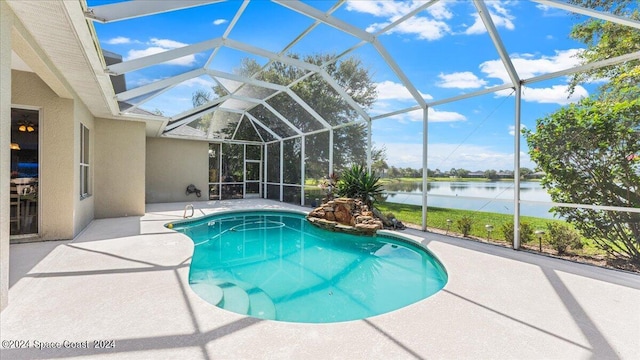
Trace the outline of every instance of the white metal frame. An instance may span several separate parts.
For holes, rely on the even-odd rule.
[[[279,54],[228,38],[251,0],[244,0],[221,37],[110,66],[105,71],[111,74],[123,74],[185,56],[207,51],[212,51],[204,67],[117,94],[114,100],[127,101],[146,95],[150,96],[132,105],[131,110],[186,80],[206,74],[214,79],[221,78],[242,82],[241,86],[227,95],[172,118],[164,128],[165,133],[190,122],[205,114],[216,111],[228,111],[242,114],[241,120],[249,121],[263,141],[265,147],[264,156],[266,162],[267,144],[280,142],[280,201],[283,196],[283,141],[300,137],[302,141],[301,179],[304,180],[305,136],[329,130],[329,172],[333,172],[333,144],[334,130],[361,122],[366,122],[368,127],[367,146],[367,167],[371,167],[371,121],[419,110],[423,110],[423,168],[427,170],[428,108],[512,88],[515,92],[514,127],[520,129],[521,86],[587,70],[640,59],[640,51],[597,62],[525,79],[520,78],[493,22],[484,0],[472,1],[512,82],[462,95],[427,102],[381,43],[378,38],[440,0],[428,0],[373,34],[359,28],[333,16],[334,12],[344,4],[344,0],[338,0],[328,11],[323,12],[300,1],[286,0],[271,0],[274,2],[315,21],[279,52]],[[416,101],[416,105],[371,117],[324,69],[329,65],[366,44],[372,45]],[[246,77],[226,73],[208,68],[222,47],[227,47],[269,60],[263,70],[276,61],[303,69],[308,72],[287,86],[265,82],[257,79],[259,73]],[[320,24],[326,24],[361,41],[320,66],[289,57],[284,54]],[[359,119],[341,125],[332,125],[327,121],[293,91],[292,86],[306,78],[316,74],[329,84],[358,115]],[[99,6],[86,10],[86,18],[106,23],[186,8],[217,3],[218,0],[167,0],[163,1],[136,1],[134,6],[127,2]],[[284,92],[321,125],[321,130],[303,132],[265,101]],[[531,0],[541,4],[611,22],[640,29],[640,22],[630,19],[555,0]],[[280,136],[248,112],[260,104],[293,131],[295,135],[286,137]],[[515,135],[514,145],[515,197],[514,223],[519,223],[520,190],[519,185],[520,157],[520,137]],[[276,90],[267,99],[256,99],[238,94],[246,84]],[[224,106],[225,101],[234,99],[244,101],[251,105],[245,109],[231,109]],[[275,140],[266,143],[260,134],[258,126],[270,134]],[[426,192],[423,201],[423,230],[426,228]],[[518,227],[516,226],[513,246],[516,250],[519,246]],[[423,185],[426,190],[426,170],[423,175]],[[301,194],[304,202],[304,181]]]

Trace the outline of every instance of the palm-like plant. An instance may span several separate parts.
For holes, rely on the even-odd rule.
[[[383,191],[382,187],[379,183],[380,178],[374,172],[368,173],[365,167],[361,165],[353,165],[343,173],[339,182],[338,183],[337,191],[338,195],[343,197],[358,198],[371,208]]]

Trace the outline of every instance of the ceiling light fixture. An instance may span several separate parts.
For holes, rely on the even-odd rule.
[[[31,122],[19,122],[18,125],[18,131],[23,132],[28,132],[30,133],[36,131],[36,125]]]

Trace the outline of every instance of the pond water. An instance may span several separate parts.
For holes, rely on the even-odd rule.
[[[427,201],[428,206],[466,210],[513,214],[514,204],[514,191],[513,182],[506,181],[482,182],[438,181],[440,182],[429,182],[427,192],[428,196]],[[413,183],[393,183],[384,185],[385,191],[393,192],[387,195],[387,202],[417,205],[421,205],[422,185],[421,181]],[[520,200],[552,202],[550,196],[542,187],[539,182],[520,182]],[[551,206],[536,204],[521,204],[521,215],[545,218],[553,218],[553,214],[549,212]]]

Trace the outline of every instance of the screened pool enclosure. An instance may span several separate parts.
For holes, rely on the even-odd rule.
[[[553,21],[559,32],[539,35],[550,43],[559,37],[567,38],[572,25],[593,18],[640,30],[640,22],[606,11],[589,9],[563,1],[386,1],[228,1],[206,0],[154,1],[89,1],[85,16],[93,22],[102,48],[121,54],[123,58],[105,67],[108,73],[126,84],[114,92],[122,114],[162,123],[155,136],[209,142],[209,200],[258,197],[311,206],[322,196],[317,184],[327,175],[341,172],[351,164],[364,164],[388,177],[390,167],[424,169],[422,181],[416,189],[390,191],[402,199],[415,199],[423,207],[423,228],[426,228],[429,200],[426,168],[453,176],[451,170],[465,168],[475,174],[491,169],[512,177],[512,186],[480,195],[478,205],[470,210],[486,211],[485,203],[494,201],[513,215],[515,224],[531,205],[583,207],[637,213],[637,208],[596,204],[553,204],[549,198],[527,198],[521,168],[534,168],[518,129],[535,127],[535,120],[594,92],[600,82],[579,86],[569,94],[567,77],[580,72],[639,60],[639,51],[585,64],[574,56],[585,46],[576,42],[542,49],[532,40],[535,34],[544,33],[546,21]],[[447,196],[465,197],[463,188]],[[516,10],[528,18],[515,18]],[[519,247],[517,233],[513,247]]]

